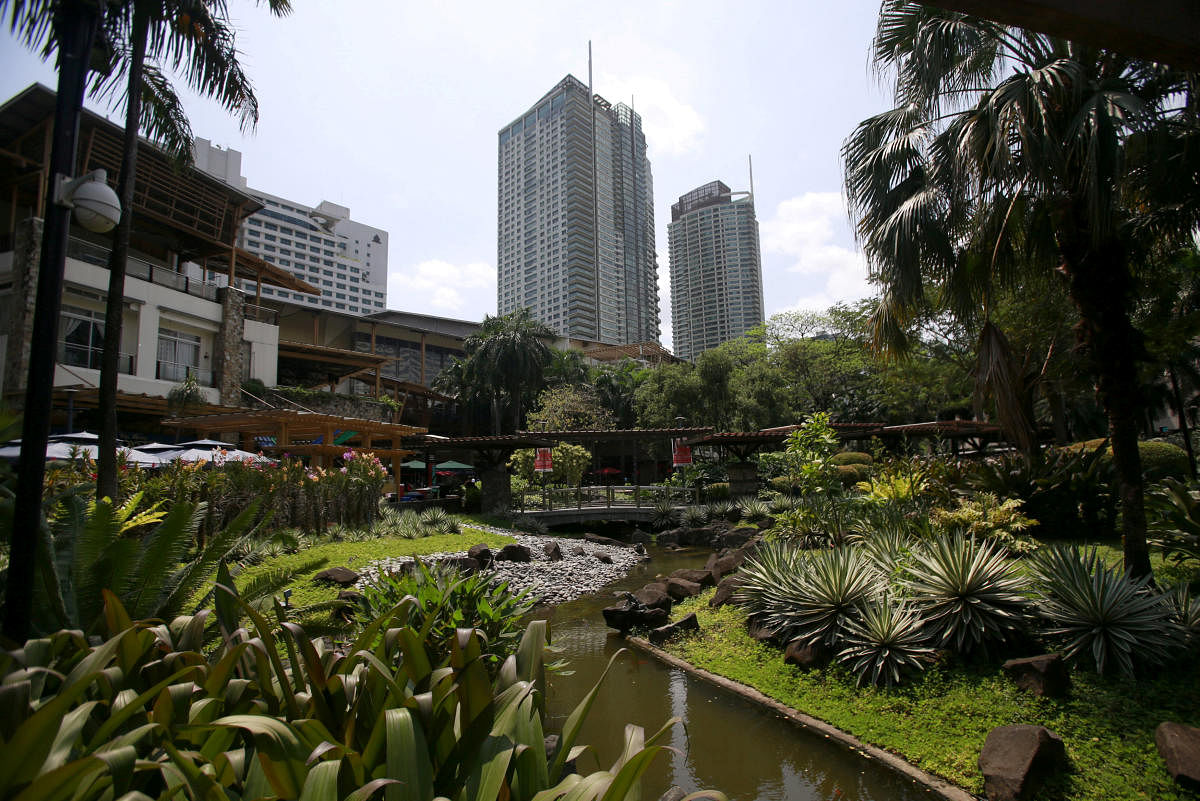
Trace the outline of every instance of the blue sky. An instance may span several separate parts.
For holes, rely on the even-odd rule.
[[[631,103],[643,117],[654,180],[663,342],[670,344],[670,308],[666,229],[671,205],[681,194],[717,178],[737,189],[747,189],[747,154],[753,154],[757,212],[762,232],[764,291],[767,315],[795,308],[819,309],[871,293],[843,206],[839,146],[857,122],[885,108],[889,94],[869,68],[869,48],[878,9],[877,3],[689,2],[376,3],[295,1],[292,16],[277,20],[252,2],[231,0],[239,48],[260,100],[261,118],[256,133],[243,137],[234,121],[209,102],[189,97],[187,105],[195,134],[243,152],[243,171],[252,187],[315,206],[323,198],[350,207],[353,218],[390,231],[388,307],[474,320],[495,312],[496,134],[568,73],[587,79],[587,42],[593,41],[595,90],[610,101]],[[54,86],[54,71],[5,34],[0,40],[0,96],[7,98],[35,80]]]

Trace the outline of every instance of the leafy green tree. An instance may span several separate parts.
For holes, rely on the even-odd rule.
[[[860,123],[843,147],[848,200],[872,275],[885,292],[873,321],[876,340],[902,347],[905,322],[928,302],[927,286],[938,287],[937,301],[961,316],[989,306],[992,288],[1023,274],[1059,272],[1079,315],[1078,338],[1097,381],[1097,393],[1108,419],[1121,498],[1126,567],[1136,576],[1149,575],[1137,434],[1142,399],[1137,389],[1141,339],[1129,316],[1135,280],[1131,255],[1185,240],[1200,219],[1200,202],[1195,197],[1198,100],[1193,75],[1017,28],[899,0],[888,0],[882,9],[872,56],[879,69],[895,73],[895,107]],[[1194,184],[1190,195],[1179,187],[1188,179]]]
[[[638,422],[635,401],[636,390],[649,371],[640,367],[631,359],[626,358],[615,364],[606,364],[595,367],[590,371],[588,380],[596,393],[598,402],[610,413],[617,427],[623,429],[634,428]]]
[[[542,390],[545,369],[552,359],[550,343],[556,338],[553,331],[535,319],[526,307],[502,316],[486,316],[479,331],[464,341],[465,358],[452,377],[438,384],[444,388],[457,388],[459,396],[471,401],[486,400],[491,408],[492,434],[509,433],[521,428],[525,410]]]
[[[544,425],[545,429],[553,431],[580,430],[612,430],[614,426],[611,413],[600,404],[595,391],[586,386],[560,385],[545,389],[539,395],[535,406],[529,413],[530,427],[538,427]]]
[[[549,480],[554,483],[570,486],[579,486],[583,476],[592,460],[592,453],[583,447],[569,443],[559,443],[552,450],[552,470],[549,475]],[[533,484],[537,479],[535,468],[535,449],[521,449],[513,452],[509,460],[508,465],[519,479]]]

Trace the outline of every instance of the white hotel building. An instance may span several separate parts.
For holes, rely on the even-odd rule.
[[[259,200],[264,206],[245,220],[238,237],[238,246],[321,290],[319,296],[268,286],[262,286],[262,298],[300,306],[322,308],[348,314],[366,315],[386,310],[388,235],[386,231],[351,220],[349,208],[325,201],[311,207],[247,187],[246,178],[241,175],[241,152],[231,149],[223,149],[202,138],[196,138],[194,150],[195,166]],[[255,294],[256,286],[240,281],[239,287],[250,294]]]

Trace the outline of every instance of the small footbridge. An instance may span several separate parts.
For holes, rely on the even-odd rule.
[[[694,488],[651,486],[593,486],[562,489],[546,489],[540,493],[528,493],[512,511],[515,516],[527,519],[536,519],[549,526],[598,521],[651,522],[657,509],[668,503],[678,511],[690,505],[698,504],[698,491]]]

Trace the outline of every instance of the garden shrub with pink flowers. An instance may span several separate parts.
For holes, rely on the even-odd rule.
[[[255,500],[260,500],[260,521],[265,520],[267,530],[294,529],[317,533],[334,524],[355,528],[369,528],[376,520],[386,472],[380,460],[371,452],[346,450],[334,467],[312,467],[295,458],[284,458],[274,465],[229,460],[218,467],[202,463],[190,464],[175,462],[152,471],[130,466],[122,471],[120,485],[122,499],[141,491],[147,506],[162,500],[167,508],[177,502],[206,503],[206,512],[197,535],[201,543],[226,526]],[[60,465],[46,473],[48,490],[90,483],[94,467],[85,460]]]

